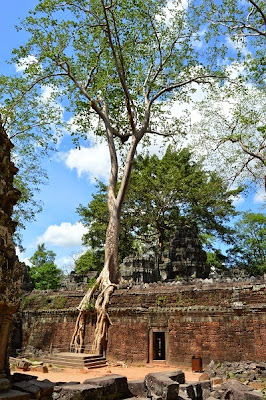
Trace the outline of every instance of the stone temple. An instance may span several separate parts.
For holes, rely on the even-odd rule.
[[[207,278],[210,270],[206,262],[207,258],[205,252],[202,248],[198,235],[198,228],[194,225],[183,225],[177,230],[170,241],[166,246],[161,259],[157,266],[153,257],[141,258],[132,256],[124,259],[122,264],[120,267],[120,271],[122,278],[128,281],[132,281],[138,283],[148,283],[160,281],[164,282],[166,281],[177,280],[180,278],[187,278],[192,276],[198,278]]]

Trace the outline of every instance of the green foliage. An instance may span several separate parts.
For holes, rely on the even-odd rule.
[[[217,249],[215,251],[211,252],[207,252],[207,264],[216,269],[217,270],[225,270],[227,269],[225,265],[226,259],[227,259],[221,252],[221,250]]]
[[[25,223],[33,221],[36,213],[40,212],[42,208],[42,203],[36,200],[35,196],[41,185],[47,182],[47,177],[46,173],[41,166],[41,159],[56,148],[54,145],[60,135],[58,126],[63,126],[62,119],[62,108],[55,104],[56,94],[52,90],[50,94],[44,96],[46,89],[49,94],[49,88],[44,86],[37,88],[34,83],[34,77],[29,77],[24,74],[19,73],[11,77],[0,76],[0,108],[1,122],[14,146],[12,150],[12,158],[19,171],[14,180],[15,186],[21,191],[22,195],[15,209],[14,217],[18,222],[18,228],[16,236],[17,241],[20,245],[21,233],[21,229],[25,228]]]
[[[163,305],[167,300],[167,296],[159,296],[156,301],[156,305],[159,307],[162,307]]]
[[[62,274],[61,270],[57,268],[54,262],[56,254],[52,251],[46,249],[44,244],[39,244],[36,251],[30,259],[32,266],[30,267],[29,274],[33,282],[36,289],[57,289],[60,285],[61,278]]]
[[[212,0],[206,1],[202,0],[197,3],[196,13],[202,17],[204,21],[208,20],[208,25],[205,30],[205,40],[212,40],[213,45],[219,47],[223,46],[226,50],[231,50],[230,57],[243,63],[246,78],[256,85],[265,85],[264,77],[265,75],[265,35],[266,37],[265,26],[266,17],[265,2],[262,0],[246,1],[230,0],[223,0],[219,2]],[[229,38],[225,44],[222,38],[226,35]]]
[[[156,155],[150,156],[138,156],[135,160],[131,178],[124,204],[124,211],[121,217],[120,238],[119,247],[121,260],[126,256],[136,252],[150,251],[158,253],[163,250],[163,246],[175,229],[185,224],[197,224],[201,233],[215,236],[227,242],[231,240],[232,230],[225,224],[232,216],[236,215],[235,209],[232,203],[233,195],[239,193],[240,189],[234,190],[228,190],[225,182],[216,173],[204,171],[201,164],[193,161],[192,154],[186,149],[176,153],[170,146],[161,160]],[[101,250],[104,246],[105,232],[108,221],[106,186],[99,182],[99,190],[94,196],[88,207],[80,206],[77,211],[81,215],[83,224],[88,227],[88,233],[83,237],[84,243],[92,247],[97,245]]]
[[[195,143],[199,150],[206,151],[208,148],[208,162],[219,168],[220,174],[234,181],[252,181],[260,186],[264,184],[264,180],[266,160],[266,129],[265,125],[266,115],[266,100],[265,91],[257,88],[238,83],[238,84],[226,85],[222,88],[214,85],[207,99],[196,104],[197,109],[201,116],[201,120],[195,123],[192,130],[195,136]]]
[[[88,302],[87,302],[84,308],[85,310],[90,312],[94,312],[95,308],[95,300],[96,302],[95,298],[93,298]]]
[[[266,216],[261,213],[244,212],[240,220],[236,224],[235,244],[229,252],[230,258],[232,263],[237,266],[242,266],[251,275],[263,275],[266,271],[266,243],[265,239],[266,235]]]
[[[101,248],[101,250],[88,250],[78,258],[75,262],[75,271],[79,274],[83,275],[90,271],[99,271],[102,269],[104,262],[104,252]]]

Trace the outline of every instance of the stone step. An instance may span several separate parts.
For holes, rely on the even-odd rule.
[[[60,356],[60,352],[59,354],[51,355],[44,360],[44,362],[54,364],[60,366],[62,366],[74,368],[84,368],[82,367],[91,368],[97,368],[106,366],[106,358],[100,355],[91,355],[93,356],[88,355],[83,357],[79,356],[75,357],[70,353],[68,357],[65,353],[63,356]]]
[[[50,359],[57,359],[64,360],[62,359],[68,360],[72,360],[75,362],[80,362],[102,358],[103,356],[99,354],[91,355],[77,355],[74,353],[68,353],[70,354],[62,353],[55,353],[53,354],[48,355],[50,356],[46,356]]]

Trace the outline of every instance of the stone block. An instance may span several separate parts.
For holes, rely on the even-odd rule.
[[[23,392],[29,393],[31,398],[35,399],[39,399],[40,397],[51,396],[53,392],[54,386],[50,381],[44,380],[46,381],[31,380],[29,381],[24,381],[18,382],[13,384],[13,388],[17,390],[19,390]]]
[[[148,392],[144,381],[140,379],[140,380],[129,381],[128,383],[128,387],[130,391],[130,392],[133,396],[142,397],[146,397]]]
[[[190,399],[194,400],[196,398],[196,394],[194,389],[194,385],[189,383],[185,384],[181,384],[179,387],[180,395],[181,396],[183,397],[184,395]]]
[[[223,383],[223,379],[224,378],[220,377],[216,376],[218,377],[211,378],[212,385],[217,386],[215,385],[219,385]]]
[[[16,372],[12,376],[12,382],[15,383],[15,382],[28,381],[36,379],[36,381],[38,377],[37,376],[25,374]]]
[[[3,400],[30,400],[30,396],[28,393],[24,393],[16,390],[9,390],[8,392],[4,393],[0,393],[0,399]]]
[[[162,400],[176,400],[177,397],[179,393],[179,383],[175,382],[164,373],[152,373],[145,376],[145,383],[148,390],[148,396],[155,395],[156,395],[162,398]]]
[[[210,375],[206,372],[202,373],[199,377],[199,381],[205,381],[210,380]]]
[[[10,388],[10,381],[6,378],[0,378],[0,393],[6,391]]]
[[[59,387],[55,387],[55,390],[53,396],[53,400],[57,400],[61,399],[68,400],[99,400],[101,399],[100,394],[101,396],[101,389],[100,387],[96,385],[83,384],[80,384],[76,385],[66,385]]]
[[[221,386],[224,391],[223,398],[227,400],[232,400],[230,399],[237,400],[244,400],[245,398],[245,393],[248,392],[252,391],[252,388],[239,382],[240,381],[233,380],[229,380],[229,381],[225,383]]]
[[[244,400],[261,400],[263,399],[263,395],[261,391],[257,390],[252,390],[254,391],[246,392],[245,392],[244,396]]]
[[[163,372],[164,374],[174,381],[179,383],[180,384],[184,384],[185,382],[185,375],[183,371],[181,370],[177,370],[175,371],[167,372]]]
[[[34,371],[32,372],[36,371],[37,372],[48,373],[48,367],[45,365],[39,365],[37,366],[32,366],[30,367],[30,371]]]
[[[111,375],[104,376],[102,377],[89,379],[84,381],[83,384],[95,385],[101,387],[101,388],[103,399],[105,395],[108,400],[108,396],[117,399],[122,399],[131,395],[128,386],[127,379],[125,376],[115,375],[117,374],[113,374]]]

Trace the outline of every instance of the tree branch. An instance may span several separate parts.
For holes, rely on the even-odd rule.
[[[212,78],[226,78],[224,77],[213,75],[201,75],[182,82],[175,83],[166,87],[161,90],[151,99],[150,104],[151,104],[156,100],[163,94],[169,92],[170,92],[176,89],[187,85],[194,82],[200,83],[200,81],[204,81],[205,79]]]
[[[117,72],[124,92],[125,94],[126,102],[126,106],[132,131],[134,134],[136,128],[135,124],[131,107],[132,102],[130,94],[126,84],[125,75],[121,69],[122,66],[120,67],[117,56],[115,48],[113,42],[111,30],[107,13],[107,10],[103,2],[103,0],[101,0],[103,10],[107,29],[106,28],[107,38],[108,40],[111,48],[115,63]]]

